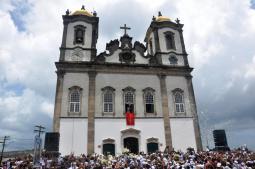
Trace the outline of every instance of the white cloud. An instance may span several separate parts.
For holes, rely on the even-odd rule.
[[[54,107],[53,103],[51,103],[44,101],[45,102],[41,103],[41,111],[46,114],[50,117],[52,118],[53,117]]]
[[[246,78],[253,78],[254,80],[255,76],[255,56],[253,56],[251,63],[248,63],[245,68],[246,68],[245,77]]]

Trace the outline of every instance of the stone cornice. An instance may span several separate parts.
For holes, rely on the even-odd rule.
[[[194,69],[188,66],[178,66],[158,65],[138,64],[129,64],[109,63],[104,63],[84,62],[56,62],[55,64],[58,71],[63,70],[67,72],[87,72],[94,71],[100,73],[108,73],[139,74],[151,74],[155,75],[159,74],[181,76],[190,76],[191,71]]]
[[[59,118],[64,119],[86,119],[89,117],[81,116],[62,116]],[[148,116],[144,117],[134,117],[137,119],[163,119],[163,117],[161,116]],[[189,116],[173,116],[169,117],[169,119],[192,119],[195,117]],[[95,117],[95,119],[126,119],[126,117],[108,117],[102,116],[104,117]]]

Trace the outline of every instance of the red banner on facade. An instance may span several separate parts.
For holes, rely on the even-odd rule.
[[[134,125],[135,123],[135,117],[134,113],[130,112],[126,112],[126,124],[129,125]]]

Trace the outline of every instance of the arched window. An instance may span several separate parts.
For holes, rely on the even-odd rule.
[[[69,89],[70,90],[69,93],[69,112],[72,113],[80,113],[81,96],[81,90],[83,90],[79,87],[75,86]]]
[[[166,34],[165,35],[166,47],[168,50],[173,49],[175,49],[175,42],[174,33],[169,31],[164,33]]]
[[[103,113],[114,113],[114,100],[115,92],[114,94],[115,89],[109,86],[106,86],[108,87],[104,87],[102,90],[103,94]]]
[[[180,89],[175,89],[173,92],[175,105],[175,109],[176,113],[183,113],[185,112],[184,103],[184,98],[183,91]]]
[[[85,33],[85,28],[87,28],[82,25],[76,25],[74,28],[74,44],[80,44],[84,45]]]
[[[143,91],[144,95],[145,113],[155,113],[155,108],[154,103],[155,91],[154,89],[147,87],[149,88],[145,88]]]
[[[128,87],[124,89],[123,88],[124,98],[124,109],[125,113],[128,112],[133,112],[134,114],[135,110],[135,89],[132,88],[132,87]]]

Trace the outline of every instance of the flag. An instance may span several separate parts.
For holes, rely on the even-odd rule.
[[[130,112],[126,112],[126,124],[129,125],[134,125],[135,123],[135,117],[134,113]]]

